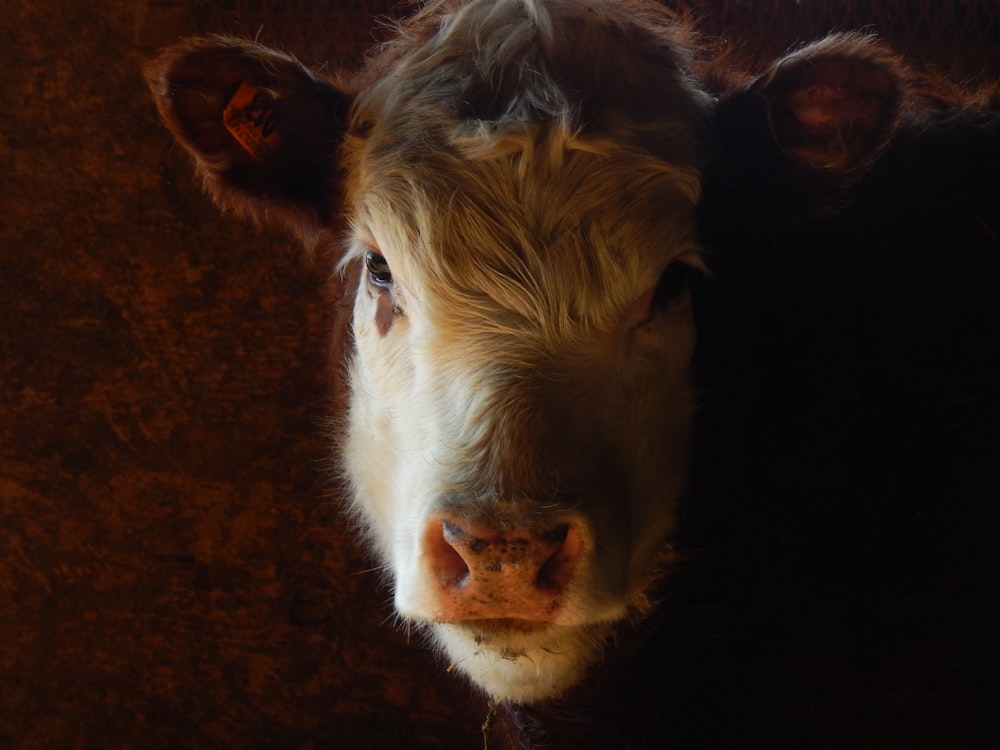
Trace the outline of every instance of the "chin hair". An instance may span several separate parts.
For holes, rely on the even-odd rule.
[[[613,623],[601,623],[573,626],[546,625],[538,628],[530,627],[522,630],[515,627],[494,628],[469,624],[436,623],[431,626],[432,637],[451,662],[449,669],[458,669],[497,702],[533,703],[559,697],[580,680],[589,667],[602,658],[605,646],[615,629]]]

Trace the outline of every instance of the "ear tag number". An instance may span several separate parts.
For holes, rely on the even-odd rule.
[[[244,81],[228,103],[223,113],[223,123],[229,132],[251,156],[260,161],[266,161],[273,157],[281,142],[280,134],[277,128],[278,120],[277,99],[273,93]]]

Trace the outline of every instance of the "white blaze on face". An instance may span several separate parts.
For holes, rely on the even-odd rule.
[[[645,603],[644,596],[659,570],[677,496],[684,486],[692,402],[688,369],[696,337],[684,271],[701,268],[693,232],[700,177],[669,134],[687,133],[683,113],[697,111],[701,96],[685,82],[668,45],[636,34],[608,37],[642,65],[662,64],[647,71],[622,70],[622,80],[656,81],[668,90],[649,99],[663,111],[661,123],[630,122],[616,91],[603,114],[596,94],[586,100],[595,121],[604,120],[609,131],[589,132],[573,122],[575,105],[544,71],[563,50],[546,48],[544,10],[573,14],[572,24],[605,23],[578,3],[472,3],[418,50],[402,56],[356,104],[355,131],[348,136],[346,160],[353,238],[345,263],[362,265],[353,318],[356,351],[350,366],[351,400],[343,458],[357,513],[392,578],[396,609],[408,621],[427,624],[451,661],[496,699],[530,701],[555,696],[570,687],[599,655],[610,625]],[[461,45],[478,52],[504,12],[530,27],[506,53],[542,57],[529,63],[536,91],[518,87],[483,97]],[[453,111],[456,102],[506,111],[490,122]],[[533,106],[559,101],[562,114],[535,112]],[[485,71],[483,79],[511,82],[511,75]],[[681,98],[670,107],[660,100],[672,92]],[[461,23],[478,41],[462,37]]]

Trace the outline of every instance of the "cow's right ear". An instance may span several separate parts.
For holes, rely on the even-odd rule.
[[[337,152],[343,137],[350,98],[309,71],[293,58],[249,41],[220,37],[191,39],[165,49],[145,67],[146,77],[162,118],[180,143],[191,153],[207,190],[220,206],[263,223],[278,223],[308,244],[330,221],[337,194]]]

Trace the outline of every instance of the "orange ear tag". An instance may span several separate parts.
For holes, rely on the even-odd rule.
[[[278,123],[277,98],[272,92],[244,81],[228,103],[223,113],[223,122],[226,128],[245,150],[257,160],[266,161],[273,157],[281,142],[281,137],[277,127]]]

